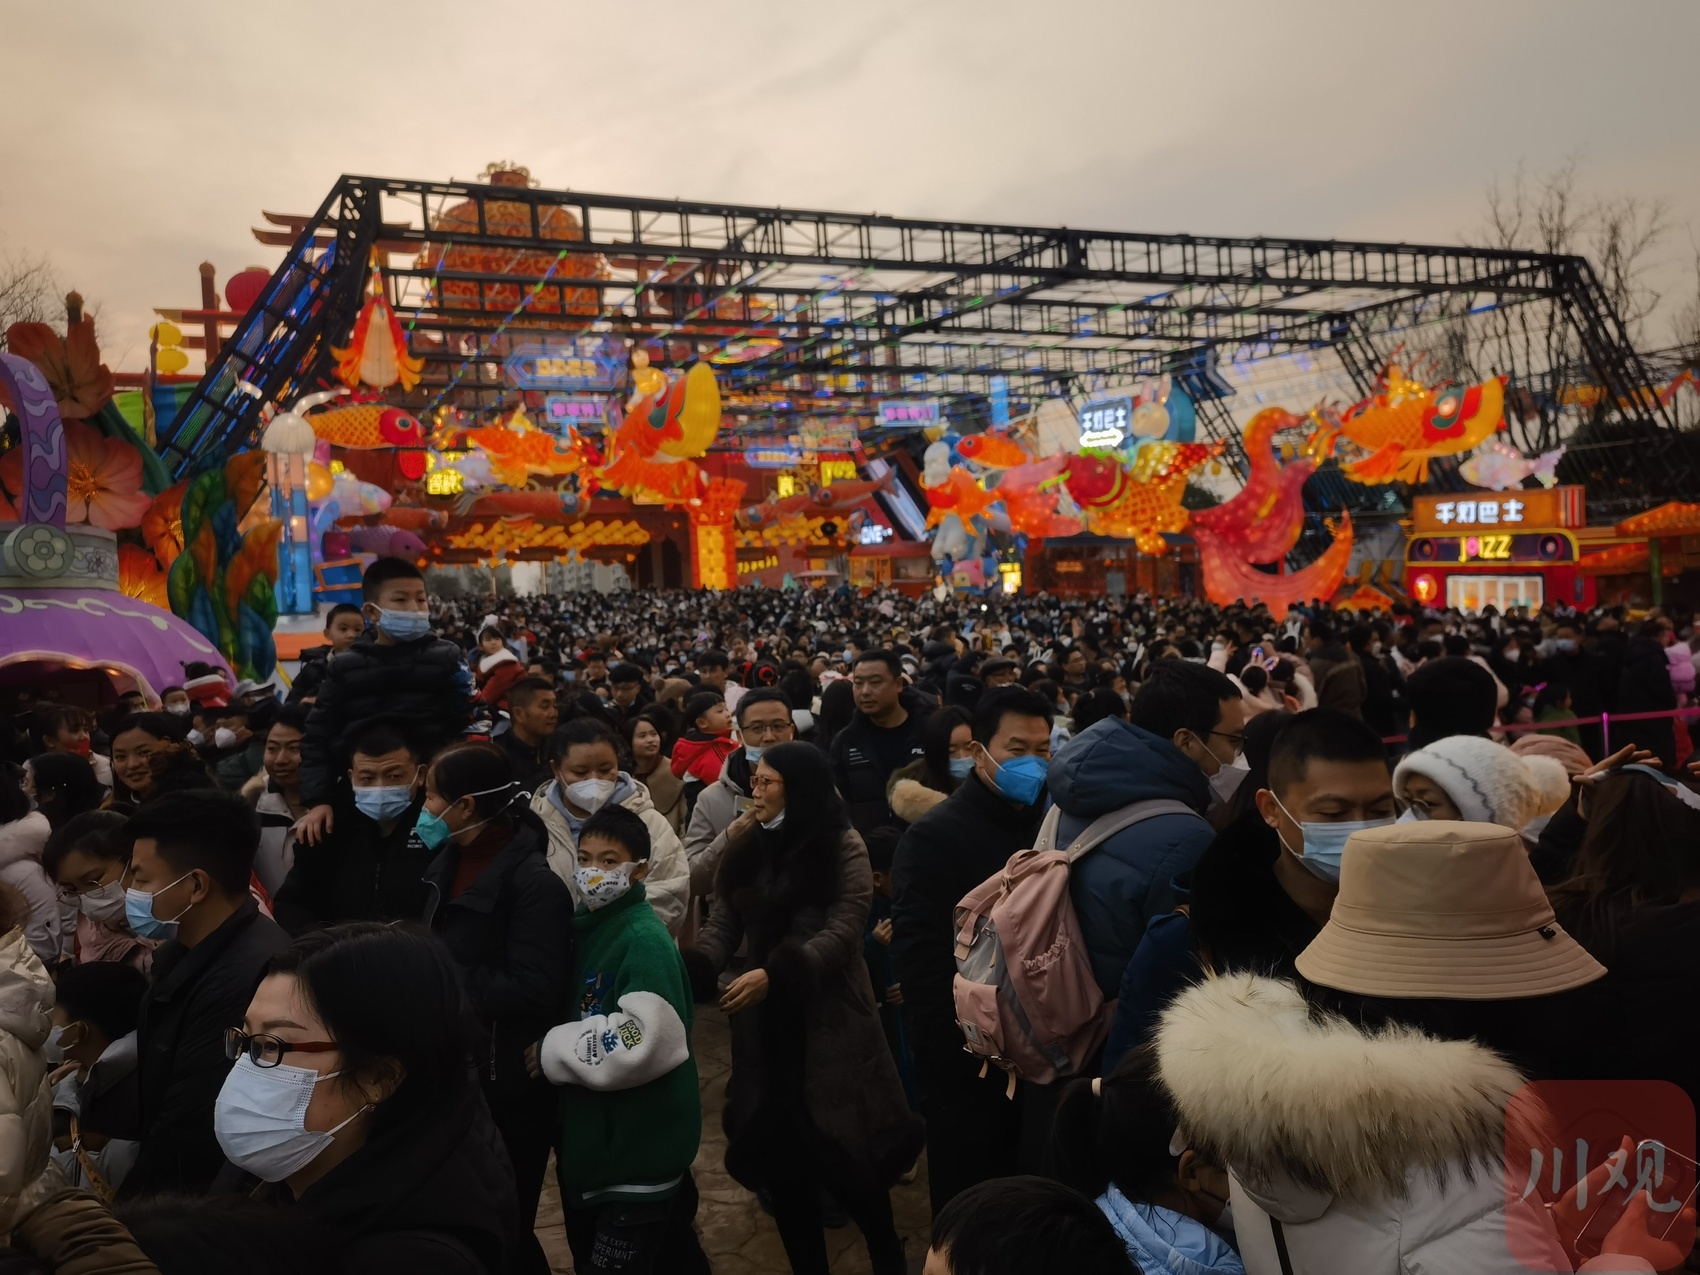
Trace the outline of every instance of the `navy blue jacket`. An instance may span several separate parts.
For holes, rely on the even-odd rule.
[[[1071,873],[1071,896],[1098,983],[1106,999],[1116,998],[1127,966],[1152,917],[1174,909],[1173,880],[1194,866],[1215,834],[1202,815],[1212,798],[1208,782],[1200,768],[1168,741],[1117,718],[1104,718],[1067,743],[1049,764],[1049,793],[1061,813],[1056,847],[1063,848],[1096,818],[1138,800],[1175,799],[1198,811],[1199,815],[1158,815],[1114,835],[1078,863]]]

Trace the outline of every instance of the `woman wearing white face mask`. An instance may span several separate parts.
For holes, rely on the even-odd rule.
[[[418,930],[358,922],[306,935],[271,962],[239,1028],[226,1033],[226,1052],[234,1062],[213,1109],[214,1131],[230,1165],[218,1186],[257,1191],[263,1197],[298,1208],[339,1233],[346,1269],[478,1273],[499,1270],[520,1231],[509,1172],[464,1058],[476,1048],[463,1029],[468,1017],[461,977],[445,947]]]
[[[906,1101],[876,1010],[861,943],[873,892],[867,851],[854,831],[824,755],[811,745],[792,742],[765,751],[752,776],[752,804],[728,830],[728,847],[716,878],[713,909],[687,962],[699,1001],[716,995],[716,978],[742,946],[750,969],[718,994],[720,1008],[732,1016],[733,1059],[726,1106],[726,1170],[746,1187],[769,1191],[782,1240],[795,1271],[825,1270],[826,1252],[819,1209],[823,1190],[839,1201],[864,1234],[875,1275],[898,1275],[906,1269],[902,1243],[895,1232],[888,1191],[921,1151],[922,1129]]]
[[[524,1049],[561,1021],[567,1011],[573,947],[571,893],[547,864],[548,832],[529,809],[504,752],[489,743],[467,743],[438,753],[427,773],[425,798],[414,829],[425,846],[439,853],[423,873],[427,889],[424,919],[461,965],[481,1027],[481,1044],[474,1057],[485,1099],[512,1161],[525,1235],[530,1236],[555,1125],[555,1098],[548,1084],[527,1074]],[[532,1236],[516,1261],[527,1271],[545,1271],[541,1249]]]
[[[679,935],[690,893],[689,866],[682,843],[666,817],[658,811],[647,787],[621,768],[617,736],[605,722],[583,716],[564,723],[552,738],[555,778],[532,796],[531,808],[548,830],[548,863],[557,876],[573,888],[575,906],[580,900],[573,882],[579,832],[588,817],[607,803],[618,804],[642,817],[653,841],[646,888],[649,904],[673,935]]]

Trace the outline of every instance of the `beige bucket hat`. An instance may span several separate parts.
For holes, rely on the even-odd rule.
[[[1310,982],[1346,992],[1380,997],[1500,1000],[1551,994],[1579,987],[1603,976],[1607,971],[1559,926],[1517,832],[1494,824],[1419,820],[1355,832],[1346,845],[1338,895],[1327,924],[1296,960],[1298,971]]]

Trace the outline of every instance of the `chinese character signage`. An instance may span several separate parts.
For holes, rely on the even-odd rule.
[[[623,343],[611,338],[582,336],[555,339],[519,345],[503,364],[508,381],[520,388],[528,390],[591,391],[615,391],[625,382],[627,357]]]
[[[1116,449],[1127,440],[1134,402],[1128,396],[1111,399],[1089,402],[1080,410],[1080,445],[1085,448]]]
[[[560,432],[570,427],[580,429],[599,429],[607,425],[609,399],[598,395],[550,393],[545,398],[545,416],[552,428]]]
[[[1583,489],[1580,485],[1493,493],[1483,492],[1437,495],[1419,495],[1413,498],[1412,533],[1463,533],[1478,529],[1517,531],[1539,529],[1576,527],[1584,524]]]
[[[836,419],[805,418],[799,425],[799,437],[804,451],[846,452],[854,450],[857,445],[857,433],[854,421]]]
[[[935,398],[919,398],[914,399],[888,399],[880,401],[877,407],[876,424],[882,427],[893,428],[930,428],[944,423],[941,402]]]

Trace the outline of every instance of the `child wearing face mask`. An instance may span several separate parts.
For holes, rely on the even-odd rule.
[[[528,1070],[560,1087],[561,1138],[556,1160],[568,1241],[578,1270],[708,1271],[693,1228],[698,1196],[689,1171],[699,1145],[702,1117],[696,1068],[690,1047],[692,1001],[684,963],[671,937],[644,899],[651,852],[650,830],[641,816],[618,805],[604,805],[585,821],[578,840],[574,875],[579,902],[572,919],[576,942],[569,1021],[552,1029],[526,1052]]]
[[[125,892],[129,871],[130,849],[126,830],[128,817],[113,811],[87,811],[71,818],[51,835],[43,854],[43,866],[58,887],[59,896],[77,909],[74,938],[75,961],[79,964],[95,962],[124,962],[145,976],[151,970],[153,953],[163,940],[140,937],[130,928],[125,913]]]
[[[140,1005],[148,980],[132,966],[115,962],[96,962],[63,969],[57,981],[49,1052],[56,1046],[64,1061],[53,1074],[54,1157],[70,1184],[110,1202],[139,1153],[140,1121],[136,1033]]]
[[[1185,1275],[1244,1275],[1245,1267],[1234,1246],[1233,1224],[1228,1208],[1228,1173],[1189,1146],[1167,1095],[1156,1080],[1149,1046],[1128,1053],[1108,1076],[1070,1081],[1059,1098],[1052,1133],[1051,1155],[1058,1179],[1094,1200],[1116,1230],[1139,1270]]]

